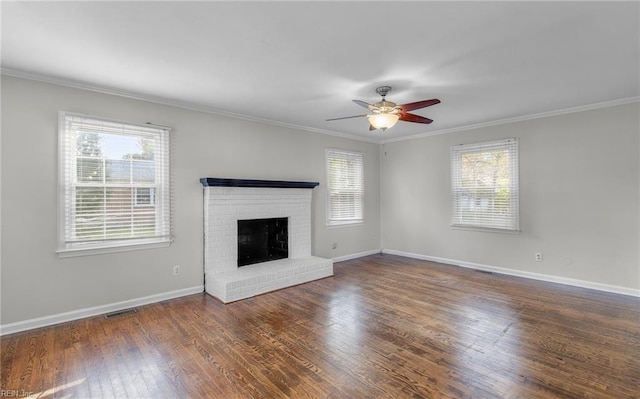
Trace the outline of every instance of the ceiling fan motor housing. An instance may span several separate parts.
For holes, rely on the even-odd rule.
[[[396,103],[390,101],[382,100],[372,105],[378,109],[374,109],[373,112],[380,113],[395,113],[393,114],[400,112],[400,110]]]

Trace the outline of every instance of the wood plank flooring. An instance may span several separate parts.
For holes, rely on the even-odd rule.
[[[335,276],[226,305],[203,293],[142,307],[136,313],[109,319],[96,317],[1,337],[1,391],[6,395],[48,398],[534,398],[640,398],[640,299],[476,271],[389,255],[375,255],[335,264]]]

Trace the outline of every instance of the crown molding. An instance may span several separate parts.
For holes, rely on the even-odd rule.
[[[185,102],[177,101],[155,96],[145,95],[141,95],[137,93],[121,90],[91,85],[76,81],[56,78],[48,76],[4,68],[0,68],[0,75],[8,76],[50,84],[104,94],[122,97],[135,100],[144,101],[199,112],[241,120],[308,132],[329,135],[342,138],[379,144],[380,139],[364,137],[288,123],[220,110],[201,106]]]
[[[627,98],[567,108],[548,112],[524,115],[515,117],[480,123],[445,129],[392,139],[381,140],[379,144],[384,144],[393,142],[410,140],[439,135],[494,126],[550,117],[580,112],[610,107],[627,104],[640,102],[640,96]]]
[[[585,105],[540,113],[523,115],[515,117],[473,124],[407,136],[389,139],[365,137],[288,123],[215,109],[184,102],[172,100],[160,97],[142,95],[127,91],[90,85],[85,83],[5,68],[0,68],[0,75],[8,76],[30,80],[121,97],[160,104],[193,111],[200,112],[279,127],[304,131],[377,144],[384,144],[394,142],[418,139],[433,136],[506,124],[567,114],[592,110],[627,104],[640,102],[640,96],[633,97]]]

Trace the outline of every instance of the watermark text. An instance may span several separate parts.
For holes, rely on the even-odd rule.
[[[5,398],[3,397],[22,398],[28,398],[33,396],[33,393],[29,391],[22,390],[8,389],[0,389],[0,397]]]

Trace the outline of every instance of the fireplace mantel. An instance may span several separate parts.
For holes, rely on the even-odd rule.
[[[320,184],[317,182],[290,181],[272,180],[237,179],[222,178],[201,178],[200,181],[204,187],[236,187],[259,188],[299,188],[312,189]]]

